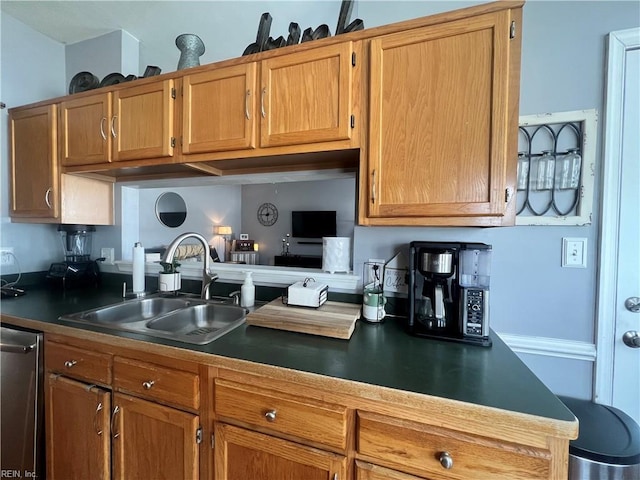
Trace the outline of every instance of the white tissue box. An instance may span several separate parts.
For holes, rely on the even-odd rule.
[[[328,285],[312,281],[299,281],[288,287],[288,297],[287,304],[297,306],[312,307],[316,308],[321,306],[327,301],[328,291]]]

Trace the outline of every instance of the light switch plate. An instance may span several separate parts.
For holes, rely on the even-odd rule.
[[[586,255],[587,257],[587,238],[577,238],[563,237],[562,246],[562,267],[567,268],[586,268],[587,264]]]

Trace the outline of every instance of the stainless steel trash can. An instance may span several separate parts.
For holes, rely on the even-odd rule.
[[[620,410],[610,406],[596,404],[588,400],[577,399],[568,397],[558,397],[569,408],[579,421],[579,435],[578,439],[571,441],[569,449],[569,480],[640,480],[640,426],[630,417]]]

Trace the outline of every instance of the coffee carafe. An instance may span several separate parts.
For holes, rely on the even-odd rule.
[[[489,289],[491,246],[480,243],[427,242],[411,242],[410,247],[409,304],[408,330],[411,334],[422,336],[452,340],[487,346],[491,345],[489,334]]]

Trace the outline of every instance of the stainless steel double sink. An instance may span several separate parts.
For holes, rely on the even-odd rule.
[[[204,300],[197,298],[166,296],[158,294],[149,297],[129,300],[115,304],[72,314],[60,316],[62,320],[97,326],[117,330],[137,333],[199,345],[207,344],[245,322],[248,311],[244,308],[231,304],[232,300],[227,298]]]

